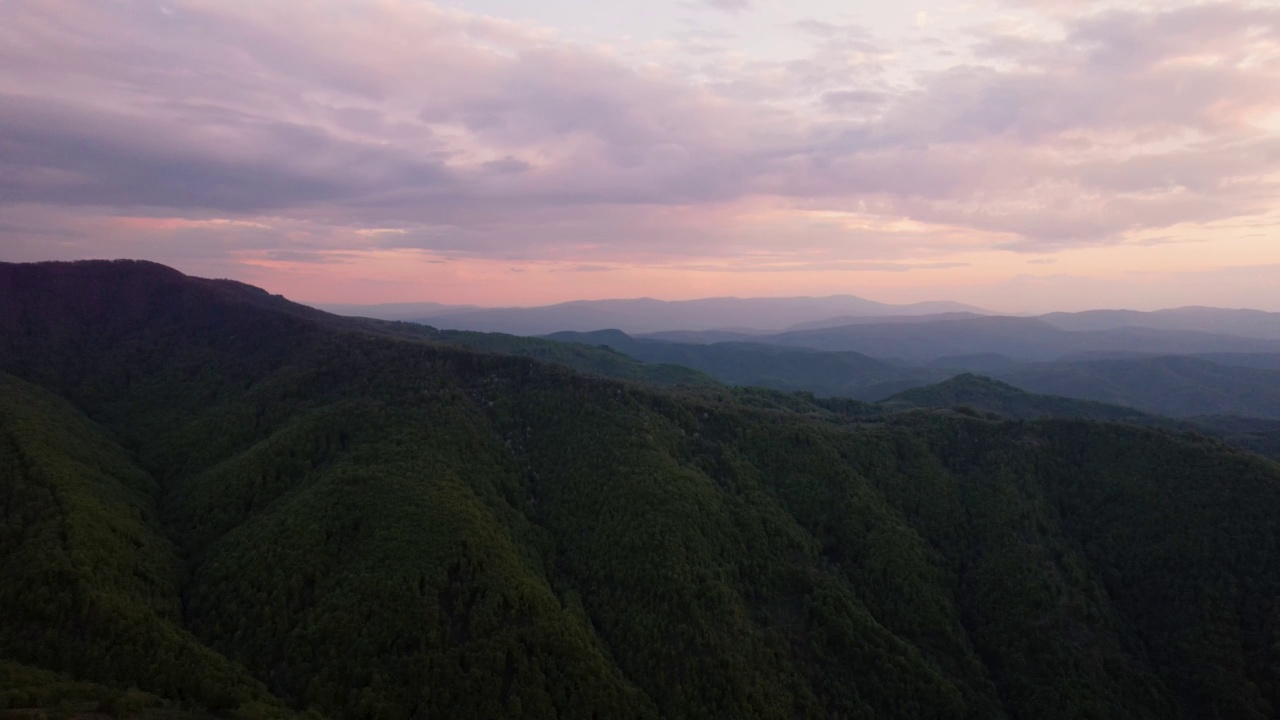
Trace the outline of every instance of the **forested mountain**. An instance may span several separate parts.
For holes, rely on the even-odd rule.
[[[394,324],[337,319],[235,283],[197,280],[145,263],[0,265],[0,468],[0,565],[8,582],[0,584],[0,701],[22,707],[96,698],[111,713],[146,704],[246,718],[309,712],[333,718],[504,717],[1269,718],[1280,708],[1280,548],[1280,465],[1196,435],[1075,419],[1020,421],[929,410],[888,413],[852,401],[720,387],[661,387],[590,376],[522,357],[473,351]]]
[[[1198,359],[1232,367],[1241,367],[1280,371],[1280,353],[1203,353],[1190,356]]]
[[[596,375],[654,385],[685,387],[717,385],[716,380],[729,384],[813,393],[822,398],[843,397],[876,403],[859,411],[861,415],[901,409],[970,407],[1018,419],[1057,417],[1111,421],[1206,433],[1260,454],[1280,458],[1280,425],[1266,417],[1277,412],[1276,378],[1265,373],[1237,372],[1233,368],[1270,368],[1280,355],[1222,353],[1179,357],[1142,356],[1071,362],[1018,364],[998,354],[941,358],[925,368],[878,360],[855,353],[825,352],[741,342],[698,344],[635,338],[615,330],[586,333],[555,333],[546,339],[426,328],[423,332],[435,341],[538,359]],[[1064,383],[1055,389],[1064,395],[1033,393],[991,378],[960,371],[972,368],[997,376],[1043,376]],[[1197,376],[1157,371],[1160,365],[1187,366],[1202,370]],[[1128,387],[1131,400],[1108,402],[1117,387]],[[1111,382],[1098,382],[1100,368],[1110,370]],[[689,368],[702,368],[706,376]]]
[[[210,711],[238,708],[283,715],[282,704],[242,667],[204,645],[183,626],[182,586],[185,570],[173,543],[163,532],[156,517],[157,483],[107,432],[56,396],[8,375],[0,374],[0,466],[3,470],[0,505],[5,521],[0,529],[0,596],[0,656],[109,686],[57,688],[66,678],[48,677],[17,665],[4,666],[5,681],[0,687],[0,708],[61,700],[96,700],[104,709],[131,710],[163,705],[162,698],[194,700]],[[126,693],[130,687],[145,686],[152,694]]]
[[[570,342],[505,334],[449,330],[437,330],[430,328],[427,335],[434,341],[485,352],[491,352],[522,356],[566,366],[583,372],[606,377],[654,385],[668,385],[713,386],[719,384],[717,380],[700,372],[698,364],[678,362],[680,358],[643,357],[634,353],[624,353],[608,344],[586,344],[585,340],[594,338],[594,334],[584,334],[584,342]]]
[[[1146,414],[1126,407],[1085,400],[1029,393],[1007,384],[985,377],[965,373],[936,384],[908,390],[881,401],[880,405],[887,409],[972,407],[997,413],[1016,419],[1029,419],[1061,417],[1109,421],[1141,421],[1146,419]]]
[[[1204,431],[1221,438],[1231,444],[1265,456],[1280,459],[1280,420],[1272,420],[1235,416],[1196,416],[1189,421]]]
[[[753,342],[685,343],[626,335],[616,329],[591,333],[555,333],[547,338],[574,345],[551,345],[535,351],[535,340],[498,335],[473,335],[487,343],[479,347],[532,356],[619,378],[644,380],[643,373],[671,373],[653,365],[630,371],[604,369],[604,364],[562,358],[572,346],[579,353],[599,352],[605,347],[642,361],[695,368],[724,383],[879,401],[912,388],[925,386],[967,372],[990,376],[1029,392],[1126,406],[1147,413],[1185,418],[1203,415],[1280,418],[1280,354],[1248,353],[1209,353],[1182,357],[1127,353],[1122,356],[1032,363],[1018,362],[1005,355],[990,353],[942,356],[923,366],[875,358],[851,351],[823,351]],[[682,378],[686,384],[696,384],[696,378]],[[938,341],[919,335],[921,342]]]
[[[1130,406],[1147,412],[1176,417],[1190,417],[1200,415],[1237,415],[1280,419],[1280,370],[1226,365],[1194,357],[1165,356],[1160,357],[1062,362],[1024,365],[993,373],[1001,380],[1033,392],[1093,400]]]
[[[824,352],[747,342],[723,342],[707,344],[682,343],[631,337],[616,329],[589,333],[566,332],[549,335],[548,339],[600,347],[608,347],[645,362],[681,365],[699,370],[723,382],[735,385],[757,386],[786,391],[804,390],[823,396],[843,396],[876,401],[883,396],[878,389],[888,384],[900,383],[916,385],[941,380],[951,373],[941,369],[916,368],[872,358],[857,352]]]
[[[1218,437],[1235,446],[1280,460],[1280,421],[1254,417],[1219,415],[1205,415],[1179,419],[1141,412],[1130,407],[1094,401],[1030,393],[994,379],[970,374],[963,374],[933,385],[913,388],[878,402],[874,407],[890,411],[916,408],[951,409],[961,412],[979,411],[1015,419],[1067,418],[1121,422],[1143,426],[1201,433]]]

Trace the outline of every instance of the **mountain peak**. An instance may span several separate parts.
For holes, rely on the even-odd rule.
[[[998,413],[1016,419],[1027,419],[1047,417],[1074,417],[1099,420],[1124,420],[1144,417],[1145,413],[1128,408],[1090,401],[1030,393],[1007,383],[972,373],[962,373],[940,383],[910,389],[882,401],[882,405],[890,409],[971,407]]]

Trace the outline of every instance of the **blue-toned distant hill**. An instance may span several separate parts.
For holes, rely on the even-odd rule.
[[[1070,313],[1050,313],[1038,318],[1065,330],[1109,330],[1131,327],[1204,332],[1276,340],[1280,340],[1280,313],[1246,309],[1228,309],[1204,307],[1186,307],[1148,312],[1125,310],[1099,310]]]
[[[754,342],[684,343],[628,335],[616,330],[587,333],[555,333],[547,339],[577,344],[583,352],[604,347],[648,363],[690,367],[722,382],[874,401],[968,371],[993,376],[1029,392],[1124,405],[1152,414],[1181,417],[1224,415],[1266,418],[1280,417],[1280,368],[1280,354],[1217,353],[1197,356],[1150,356],[1139,352],[1101,359],[1025,363],[1002,354],[990,353],[939,357],[924,365],[911,365],[898,360],[885,360],[850,351],[824,351]],[[912,333],[904,337],[923,342],[938,342],[938,337]],[[507,338],[508,346],[520,345],[521,338],[480,335],[485,338]],[[1060,331],[1051,330],[1047,336],[1055,338]]]
[[[1280,370],[1227,365],[1195,357],[1162,356],[1154,357],[1059,362],[1024,365],[993,373],[996,377],[1027,391],[1125,405],[1151,413],[1175,417],[1190,417],[1198,415],[1236,415],[1280,419]],[[1254,362],[1261,362],[1260,356],[1245,356]]]
[[[648,298],[567,302],[554,305],[523,308],[432,308],[414,316],[406,314],[402,306],[341,307],[342,313],[392,319],[411,319],[439,328],[526,335],[542,335],[563,331],[592,331],[616,327],[628,333],[667,331],[739,330],[747,333],[783,330],[798,323],[821,320],[842,315],[873,316],[906,316],[956,312],[981,313],[980,309],[952,302],[928,302],[903,305],[880,303],[848,295],[824,297],[738,298],[712,298],[682,301],[665,301]]]
[[[316,308],[339,315],[352,316],[397,321],[415,320],[437,314],[469,312],[480,308],[473,305],[456,305],[427,302],[406,302],[404,303],[357,304],[320,303],[314,304]]]
[[[853,351],[876,357],[896,358],[913,363],[926,364],[945,357],[997,354],[1021,362],[1054,360],[1073,353],[1106,353],[1129,352],[1169,354],[1222,353],[1280,353],[1280,339],[1263,339],[1194,331],[1128,327],[1104,330],[1064,330],[1041,319],[997,316],[902,323],[890,322],[850,325],[763,335],[752,339],[756,342],[831,351]]]
[[[785,329],[788,332],[842,327],[853,325],[930,323],[939,321],[972,319],[992,315],[984,312],[940,312],[915,315],[892,316],[883,314],[859,316],[847,315],[822,319],[822,320],[799,323]]]

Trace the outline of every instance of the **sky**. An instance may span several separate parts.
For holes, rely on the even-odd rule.
[[[1280,310],[1280,2],[1091,2],[1087,0],[901,0],[867,3],[808,0],[653,0],[639,4],[593,0],[5,0],[0,33],[0,262],[141,257],[193,274],[242,280],[301,301],[347,303],[427,301],[505,306],[617,297],[855,295],[888,303],[950,299],[1008,312],[1205,305]]]

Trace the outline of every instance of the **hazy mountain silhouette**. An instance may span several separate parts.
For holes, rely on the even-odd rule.
[[[1188,417],[1200,415],[1239,415],[1266,418],[1280,418],[1280,370],[1225,365],[1194,357],[1165,356],[1150,358],[1077,361],[1025,365],[994,373],[996,377],[1027,391],[1126,405],[1152,413],[1176,417]]]
[[[932,313],[909,316],[889,316],[881,314],[876,315],[858,316],[847,315],[800,323],[787,328],[787,332],[870,324],[898,324],[921,323],[950,320],[972,319],[991,315],[990,313],[966,312],[946,312],[944,313]]]
[[[1184,307],[1148,312],[1125,310],[1099,310],[1071,313],[1053,313],[1039,316],[1039,319],[1066,330],[1111,330],[1128,327],[1140,327],[1160,329],[1194,331],[1276,340],[1280,340],[1280,313],[1246,309],[1227,309],[1204,307]]]
[[[315,303],[313,306],[324,311],[340,315],[390,320],[415,320],[437,314],[468,312],[479,308],[473,305],[460,305],[426,302],[407,302],[403,303],[355,304]]]
[[[753,339],[757,342],[835,351],[855,351],[875,357],[892,357],[923,365],[943,357],[985,354],[1000,354],[1020,362],[1052,360],[1071,353],[1092,352],[1133,352],[1167,354],[1184,354],[1213,352],[1268,353],[1280,352],[1280,341],[1194,331],[1128,327],[1107,330],[1065,331],[1041,319],[991,316],[912,323],[885,322],[762,335]]]
[[[731,298],[711,298],[683,301],[662,301],[649,298],[569,302],[546,306],[523,308],[504,308],[440,309],[423,313],[412,319],[440,328],[528,335],[543,335],[561,331],[588,331],[617,328],[629,333],[690,330],[734,330],[752,332],[778,331],[799,323],[846,315],[869,316],[903,316],[933,314],[944,312],[983,312],[977,308],[949,302],[929,302],[901,305],[880,303],[849,295],[825,297]],[[378,312],[377,308],[365,308],[353,314],[367,315]]]
[[[1038,320],[994,317],[977,320],[856,326],[798,333],[806,341],[858,343],[860,347],[899,354],[899,358],[887,359],[852,351],[834,351],[766,344],[779,338],[793,340],[797,334],[761,336],[754,342],[679,343],[651,336],[633,337],[616,330],[587,333],[555,333],[548,338],[594,346],[605,346],[645,362],[681,365],[699,370],[725,383],[812,392],[820,396],[843,396],[873,402],[968,371],[996,377],[1029,392],[1118,404],[1155,414],[1183,417],[1212,414],[1280,418],[1280,354],[1252,353],[1216,353],[1182,356],[1112,351],[1068,354],[1069,360],[1020,362],[1007,354],[990,352],[929,358],[934,353],[991,347],[1028,357],[1050,357],[1067,350],[1096,345],[1133,345],[1187,348],[1267,345],[1273,341],[1146,329],[1068,332],[1049,327]],[[967,331],[974,324],[1001,332]],[[916,360],[916,365],[901,360],[902,355]],[[1020,335],[1009,328],[1032,330]],[[665,332],[662,337],[689,335]]]

